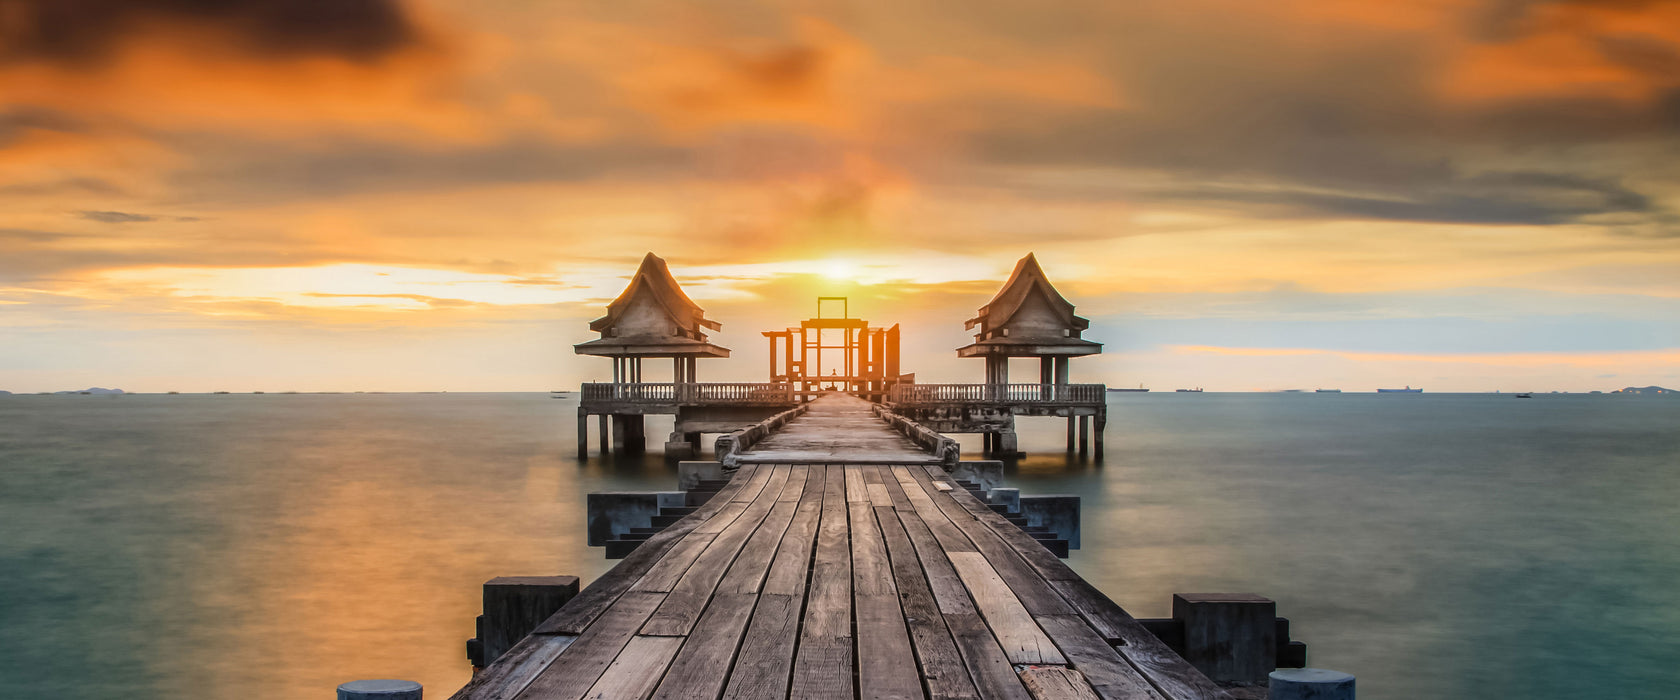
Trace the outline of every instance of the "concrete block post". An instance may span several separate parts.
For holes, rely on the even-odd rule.
[[[686,491],[696,488],[701,480],[721,480],[725,478],[724,468],[720,462],[712,461],[679,461],[677,467],[678,471],[679,489]]]
[[[1270,700],[1355,700],[1355,679],[1352,675],[1330,670],[1305,668],[1301,669],[1284,669],[1272,672],[1269,676],[1268,692]]]
[[[1019,511],[1021,516],[1027,519],[1028,525],[1045,527],[1056,533],[1062,539],[1067,540],[1071,549],[1080,549],[1080,519],[1081,497],[1074,495],[1028,495],[1019,497]]]
[[[664,447],[664,457],[669,460],[682,460],[694,457],[694,447],[689,441],[685,433],[677,431],[671,433]]]
[[[388,679],[351,681],[337,686],[337,700],[422,700],[423,689],[421,684],[412,681]]]
[[[962,460],[950,473],[954,478],[974,482],[987,491],[996,488],[1002,484],[1004,465],[1001,460]]]
[[[1021,509],[1021,496],[1018,488],[992,488],[989,493],[990,503],[994,505],[1002,505],[1012,514],[1019,513]]]
[[[634,527],[650,527],[654,516],[658,515],[663,495],[659,492],[598,492],[586,494],[586,526],[587,542],[589,546],[604,546],[606,541],[627,533]]]
[[[1182,593],[1173,595],[1173,618],[1181,622],[1184,635],[1184,658],[1215,682],[1237,681],[1252,683],[1266,682],[1269,674],[1276,670],[1276,604],[1272,600],[1250,593]]]
[[[579,592],[579,579],[574,576],[512,576],[495,578],[484,584],[483,603],[484,614],[480,640],[482,647],[482,662],[486,667],[511,648]]]

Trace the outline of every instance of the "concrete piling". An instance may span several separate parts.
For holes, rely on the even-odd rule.
[[[1322,669],[1303,668],[1299,669],[1281,669],[1270,673],[1268,690],[1270,700],[1355,700],[1355,677],[1346,673]]]
[[[337,686],[337,700],[422,700],[423,689],[421,684],[412,681],[388,679],[374,679],[348,682]]]

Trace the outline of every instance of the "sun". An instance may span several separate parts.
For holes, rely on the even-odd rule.
[[[858,273],[857,266],[850,261],[843,259],[833,259],[826,261],[822,269],[823,276],[835,280],[851,281],[855,279]]]

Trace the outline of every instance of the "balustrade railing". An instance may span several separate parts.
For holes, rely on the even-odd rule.
[[[911,405],[978,403],[1012,403],[1073,404],[1101,405],[1105,400],[1106,386],[1101,384],[1073,384],[1063,385],[1034,383],[997,385],[989,384],[900,384],[893,387],[887,401],[892,404]]]
[[[614,402],[693,405],[706,404],[737,404],[770,405],[791,404],[795,402],[791,385],[783,383],[645,383],[586,383],[582,385],[582,401],[587,402]]]

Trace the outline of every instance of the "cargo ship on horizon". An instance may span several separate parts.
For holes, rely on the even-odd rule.
[[[1422,388],[1413,389],[1408,384],[1405,388],[1399,389],[1385,389],[1381,388],[1377,389],[1377,393],[1422,393]]]

